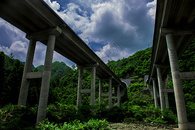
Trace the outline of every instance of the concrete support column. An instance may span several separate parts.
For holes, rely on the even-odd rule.
[[[113,107],[112,106],[112,78],[110,78],[109,81],[109,91],[108,89],[109,93],[109,108]]]
[[[81,94],[82,86],[83,72],[83,67],[79,66],[78,80],[78,84],[77,97],[77,107],[80,106],[81,106],[81,98],[82,100]]]
[[[25,64],[23,74],[21,85],[20,92],[19,94],[18,105],[26,105],[28,93],[29,84],[29,80],[26,79],[26,76],[27,72],[31,72],[32,66],[34,55],[36,44],[36,40],[32,39],[30,39],[28,50]]]
[[[45,60],[44,67],[43,75],[42,80],[40,95],[39,102],[37,118],[37,126],[38,124],[38,123],[43,121],[45,119],[46,115],[46,111],[48,99],[49,89],[50,81],[51,71],[53,56],[54,49],[56,36],[54,35],[49,35],[48,41],[47,44],[47,48]]]
[[[102,89],[102,81],[103,80],[99,79],[99,104],[101,104],[102,98],[101,99]]]
[[[95,65],[92,69],[91,76],[91,106],[94,106],[95,104],[95,84],[96,72],[96,68]]]
[[[166,108],[169,108],[169,103],[168,94],[169,93],[165,92],[164,91],[165,101]],[[166,83],[164,83],[164,89],[167,89]]]
[[[162,112],[165,108],[165,102],[163,90],[163,83],[162,79],[161,70],[158,66],[157,68],[157,75],[158,79],[159,91],[160,100],[161,110]]]
[[[154,99],[155,107],[156,107],[160,106],[158,104],[157,92],[156,83],[154,79],[153,80],[153,89]]]
[[[181,81],[180,76],[179,66],[178,62],[177,53],[175,45],[176,44],[174,40],[174,35],[172,34],[167,34],[166,37],[168,52],[170,64],[172,76],[173,82],[174,90],[176,105],[178,120],[178,124],[180,129],[188,129],[188,126],[187,121],[188,123],[186,109],[184,98],[184,95]]]
[[[120,91],[120,86],[118,86],[117,91],[117,104],[119,108],[120,106],[120,98],[121,100]]]

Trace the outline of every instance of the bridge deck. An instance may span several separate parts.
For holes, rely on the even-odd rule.
[[[122,84],[122,87],[126,86],[121,82],[121,81],[106,65],[82,40],[50,7],[42,0],[1,0],[0,5],[0,17],[1,17],[27,34],[27,36],[31,36],[34,35],[36,40],[41,42],[46,45],[47,43],[47,39],[48,35],[46,30],[54,28],[58,26],[62,31],[61,35],[58,36],[56,40],[55,49],[57,52],[74,62],[78,65],[84,65],[82,66],[99,63],[98,64],[100,65],[97,67],[97,77],[105,79],[109,77],[113,77],[113,83],[116,84]]]
[[[165,34],[170,33],[176,34],[175,35],[175,40],[177,44],[176,46],[177,50],[178,58],[183,53],[194,38],[195,36],[195,1],[193,0],[157,0],[157,5],[156,16],[154,33],[153,42],[152,56],[150,69],[149,78],[149,83],[151,83],[151,79],[156,77],[156,73],[155,64],[165,65],[162,68],[162,75],[164,78],[169,70],[170,70],[169,65],[169,60],[166,43]]]

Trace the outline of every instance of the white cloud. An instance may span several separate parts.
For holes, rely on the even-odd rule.
[[[125,50],[121,50],[118,46],[113,46],[112,43],[110,43],[106,45],[99,51],[95,52],[106,64],[108,61],[115,60],[115,61],[122,58],[126,58],[134,53],[130,53]]]
[[[57,3],[57,1],[52,1],[51,3],[51,0],[44,0],[52,9],[56,11],[60,9],[60,5],[61,4]]]
[[[148,5],[145,5],[149,8],[148,15],[152,17],[153,21],[155,19],[156,7],[156,0],[153,1],[146,4]]]
[[[95,47],[101,47],[103,48],[98,48],[96,54],[100,56],[104,61],[111,60],[117,60],[122,58],[127,57],[137,50],[146,48],[149,42],[152,42],[153,30],[154,19],[155,9],[156,0],[148,3],[146,0],[73,0],[68,3],[65,8],[57,2],[57,0],[52,1],[50,0],[44,0],[81,38],[87,43],[91,42],[95,44],[94,42],[101,44]],[[8,23],[1,19],[0,20],[0,27],[6,28],[6,33],[10,35],[12,45],[7,46],[1,43],[0,50],[6,50],[6,52],[11,52],[14,45],[18,50],[18,52],[23,52],[26,47],[23,43],[27,43],[28,41],[25,37],[24,33]],[[34,64],[37,65],[44,64],[45,53],[46,47],[43,45],[38,43],[36,49]],[[61,60],[62,56],[54,52],[54,60]],[[117,41],[119,47],[116,47],[111,44],[107,44],[112,41]],[[64,58],[64,61],[71,63]],[[15,46],[17,42],[18,46]],[[15,44],[13,43],[17,41]],[[20,46],[21,48],[17,48]],[[16,52],[16,50],[12,50]]]
[[[10,34],[9,35],[9,40],[10,38],[13,42],[19,40],[23,39],[21,40],[26,40],[25,37],[25,33],[20,30],[6,21],[0,18],[0,27],[5,27],[4,33]]]
[[[5,54],[9,55],[10,53],[14,53],[13,54],[16,59],[21,59],[19,60],[25,61],[26,57],[27,50],[28,46],[27,48],[27,43],[25,42],[19,41],[15,41],[17,42],[13,42],[10,47],[2,46],[0,44],[0,51],[4,51]]]

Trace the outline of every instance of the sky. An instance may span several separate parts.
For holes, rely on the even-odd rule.
[[[129,57],[137,51],[152,46],[153,34],[155,17],[156,5],[156,0],[44,0],[76,33],[105,63],[112,60],[117,60]],[[22,61],[26,60],[27,49],[28,47],[29,41],[25,38],[26,34],[12,25],[0,18],[0,51],[4,51],[5,54],[9,55],[13,53],[15,59],[18,59]],[[39,42],[37,42],[33,64],[36,68],[39,65],[45,64],[44,63],[46,49],[46,46]],[[68,66],[72,66],[74,63],[67,59],[62,56],[55,51],[54,53],[53,61],[61,61],[65,62]]]

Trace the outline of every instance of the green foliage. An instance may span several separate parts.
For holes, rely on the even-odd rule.
[[[13,58],[13,54],[9,56],[11,57],[6,56],[3,52],[1,52],[0,57],[2,61],[0,62],[1,70],[1,76],[2,78],[0,84],[0,101],[2,106],[6,104],[7,104],[11,103],[16,104],[17,102],[19,91],[20,86],[23,72],[23,65],[18,59],[14,60]]]
[[[44,120],[39,126],[35,127],[42,130],[48,129],[51,130],[55,129],[56,130],[108,130],[107,125],[108,127],[108,122],[106,120],[102,120],[92,119],[87,122],[82,123],[78,120],[75,120],[70,123],[64,122],[64,124],[62,125],[60,125],[52,123],[49,122],[47,118],[46,120]]]
[[[148,49],[138,51],[134,54],[133,55],[123,59],[116,61],[109,61],[107,65],[118,77],[123,78],[128,78],[136,75],[142,77],[147,74],[148,74],[149,70],[151,55],[151,48],[146,48]]]
[[[124,119],[124,111],[121,107],[115,106],[111,108],[108,110],[107,116],[107,120],[111,122],[122,122]]]
[[[29,108],[25,106],[14,105],[8,104],[10,105],[7,105],[3,108],[0,109],[0,128],[12,129],[15,128],[15,129],[20,128],[20,129],[23,128],[32,127],[34,124],[36,120],[36,108]]]
[[[60,62],[56,61],[52,63],[51,79],[51,81],[56,80],[64,76],[64,74],[65,74],[69,73],[72,69],[69,67],[63,62]],[[41,65],[36,68],[40,71],[43,71],[44,70],[44,66],[42,65]]]
[[[76,106],[72,105],[69,105],[57,103],[58,104],[53,105],[55,104],[50,104],[47,108],[47,119],[48,117],[50,121],[58,123],[68,122],[77,118],[77,114],[76,116],[77,113]]]

